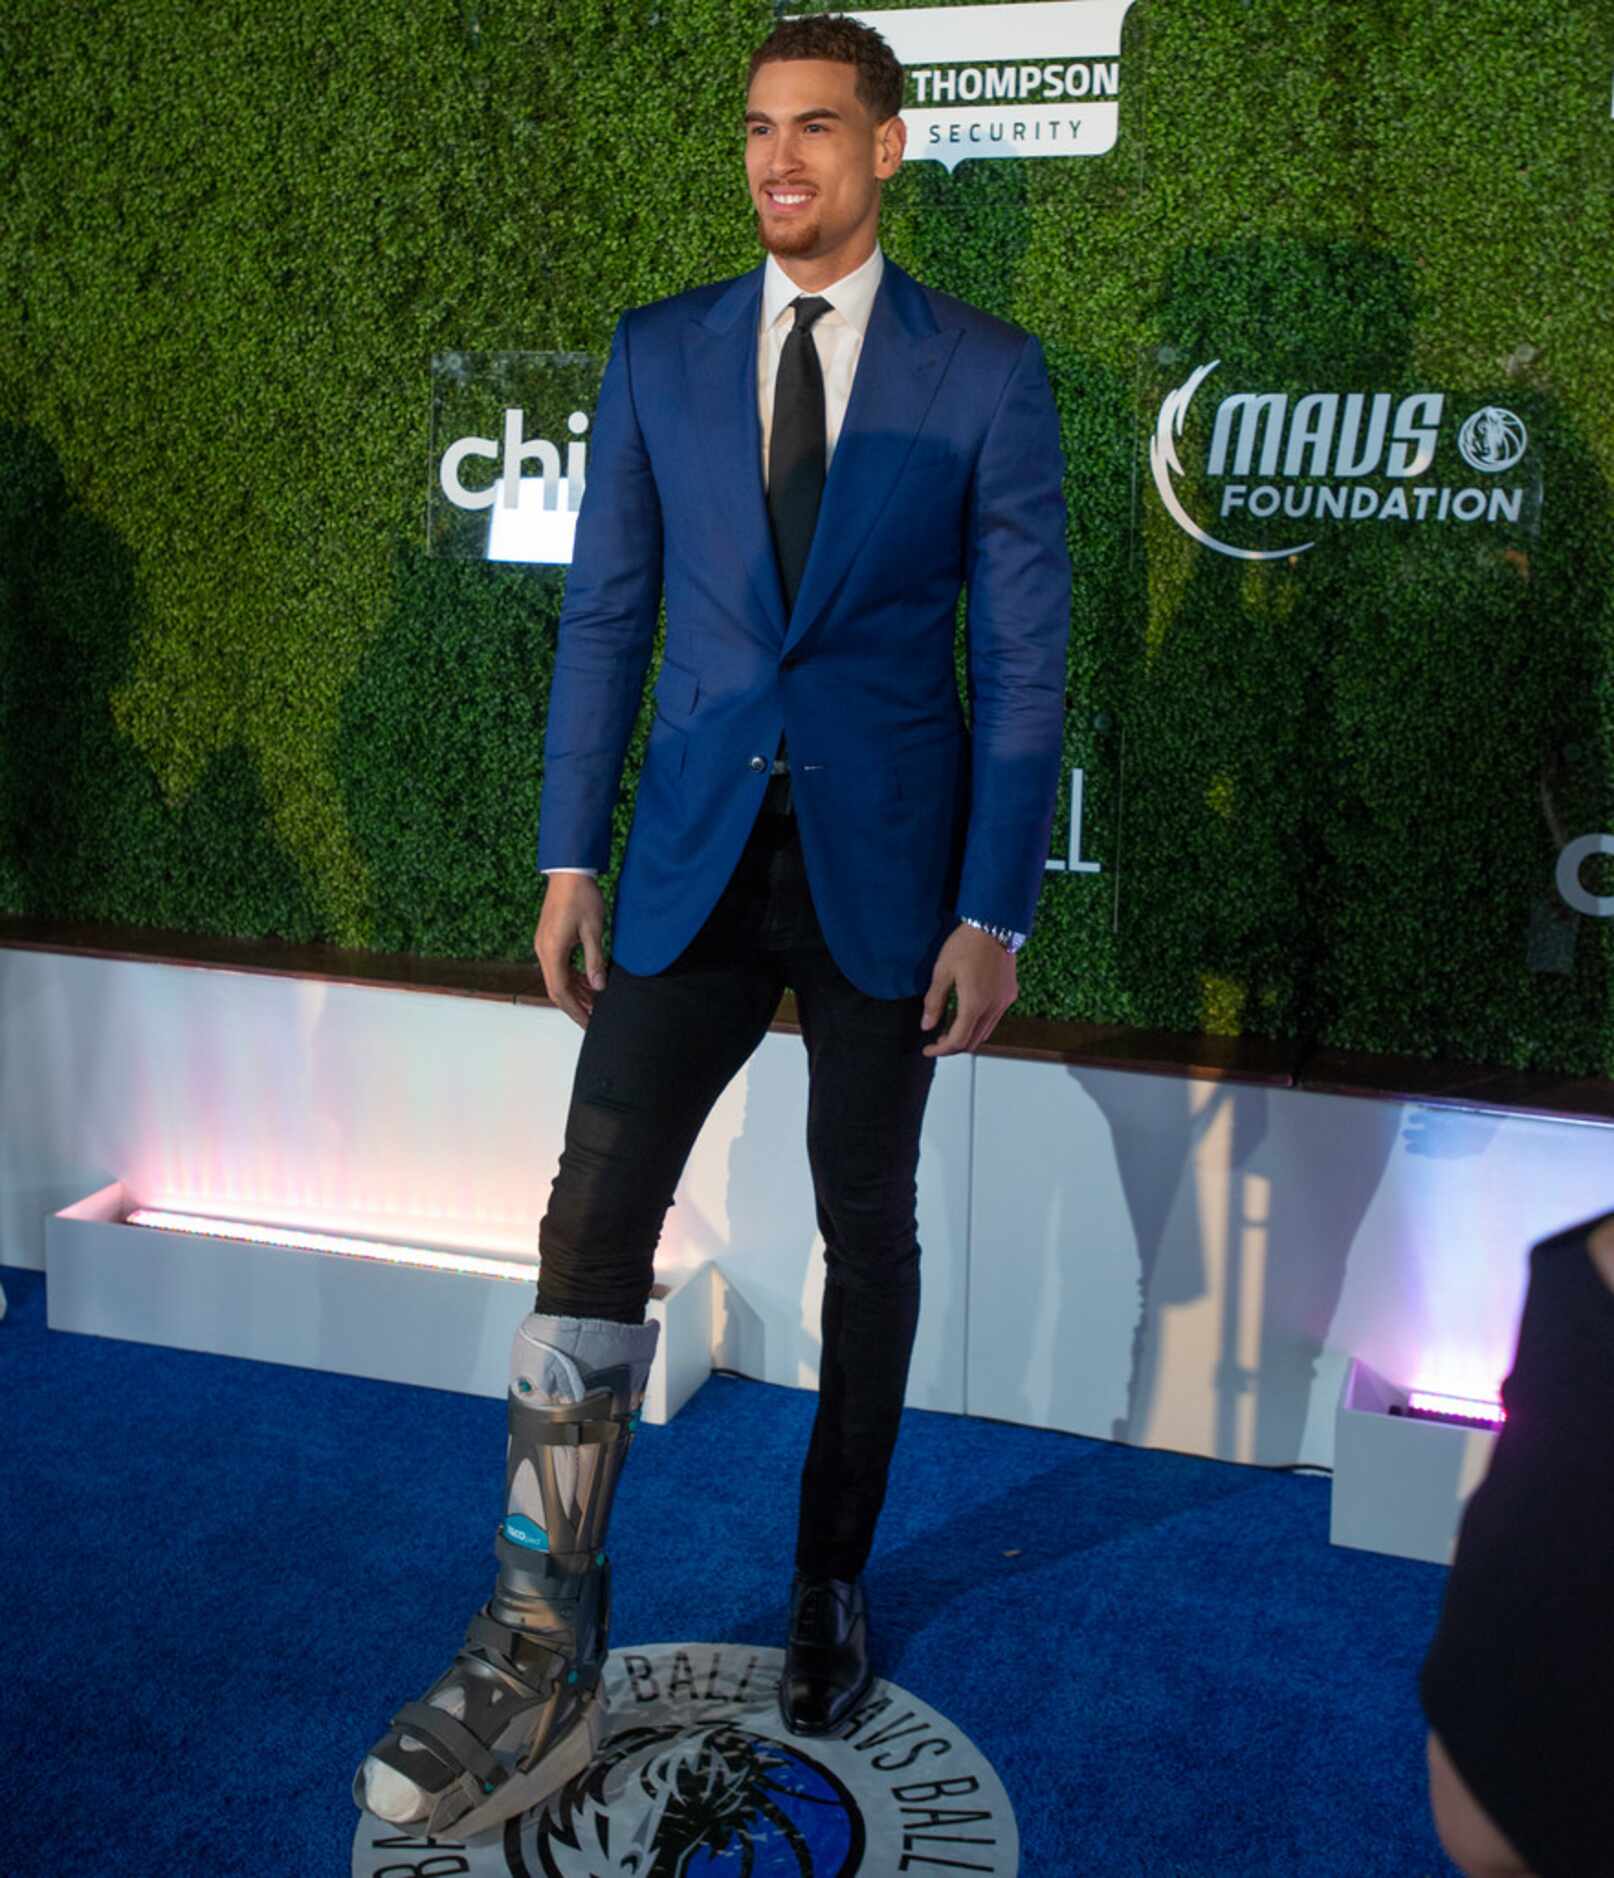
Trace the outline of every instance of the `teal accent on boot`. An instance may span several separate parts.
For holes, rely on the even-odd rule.
[[[519,1545],[543,1552],[549,1552],[549,1539],[547,1533],[528,1517],[520,1515],[507,1516],[502,1525],[506,1538]]]

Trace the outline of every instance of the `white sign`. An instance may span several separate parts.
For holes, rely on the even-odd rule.
[[[909,133],[905,160],[937,160],[951,172],[961,162],[974,158],[1095,156],[1111,150],[1117,138],[1121,29],[1133,0],[1015,0],[1012,4],[894,9],[846,14],[880,32],[906,70],[911,100],[901,113]]]
[[[524,439],[524,413],[516,407],[504,411],[502,447],[492,437],[470,436],[457,439],[443,452],[438,471],[440,489],[449,502],[464,510],[490,510],[486,559],[569,565],[572,558],[578,512],[586,483],[586,444],[580,440],[590,421],[586,412],[572,411],[567,424],[574,437],[567,445],[564,471],[559,448],[546,438]],[[467,488],[461,472],[473,457],[499,462],[499,474],[490,485]],[[534,477],[521,474],[521,465],[536,461],[541,472]]]

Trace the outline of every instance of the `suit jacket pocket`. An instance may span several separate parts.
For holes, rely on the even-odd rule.
[[[664,657],[655,687],[656,709],[666,718],[675,722],[687,719],[693,715],[699,695],[700,683],[698,675],[684,666]]]

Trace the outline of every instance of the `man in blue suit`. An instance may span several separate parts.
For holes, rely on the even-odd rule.
[[[550,877],[534,945],[554,1000],[585,1028],[560,1166],[542,1228],[538,1304],[516,1336],[499,1581],[448,1673],[398,1717],[361,1772],[356,1797],[391,1820],[462,1838],[535,1803],[587,1761],[604,1725],[598,1692],[608,1610],[605,1525],[656,1343],[644,1318],[661,1224],[690,1149],[716,1098],[763,1038],[785,986],[793,987],[809,1063],[808,1151],[826,1262],[819,1403],[803,1474],[781,1711],[799,1734],[840,1728],[870,1684],[863,1572],[885,1492],[917,1320],[916,1172],[922,1115],[938,1057],[978,1048],[1016,995],[1015,952],[1033,926],[1059,773],[1070,584],[1057,419],[1038,342],[1021,330],[919,284],[878,249],[879,194],[903,155],[902,70],[878,33],[847,19],[820,15],[781,22],[753,57],[745,117],[748,179],[766,261],[748,274],[629,312],[619,323],[601,388],[551,690],[538,864]],[[663,597],[668,621],[655,707],[617,898],[610,970],[597,874],[610,859],[611,815]],[[967,587],[969,724],[956,696],[953,621]],[[697,1569],[698,1546],[677,1545],[678,1570]]]

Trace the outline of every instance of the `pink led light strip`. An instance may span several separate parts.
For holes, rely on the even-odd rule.
[[[1424,1391],[1413,1390],[1409,1394],[1408,1408],[1413,1411],[1462,1419],[1499,1427],[1506,1421],[1505,1410],[1498,1403],[1481,1401]]]
[[[536,1282],[537,1266],[483,1255],[451,1252],[338,1235],[210,1218],[160,1209],[138,1208],[126,1216],[125,1224],[161,1230],[309,1252],[317,1252],[418,1268],[529,1282]]]

